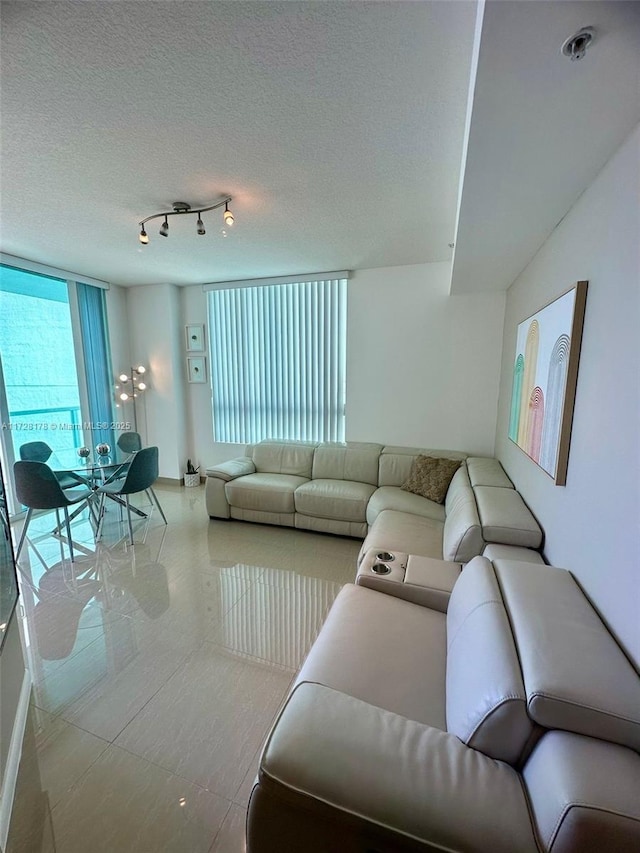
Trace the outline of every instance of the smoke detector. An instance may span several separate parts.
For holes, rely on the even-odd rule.
[[[564,42],[561,49],[562,54],[569,57],[572,61],[581,60],[584,56],[587,49],[591,44],[594,38],[595,32],[592,27],[583,27],[575,34]]]

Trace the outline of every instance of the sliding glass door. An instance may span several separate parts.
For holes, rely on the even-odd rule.
[[[81,406],[67,282],[2,265],[0,269],[0,354],[2,361],[6,407],[9,423],[3,423],[5,456],[20,459],[20,445],[34,441],[46,442],[55,452],[67,456],[83,442]]]
[[[13,462],[20,457],[20,446],[30,442],[44,442],[52,449],[59,464],[71,466],[77,462],[77,449],[84,445],[92,447],[103,441],[113,446],[112,418],[113,390],[104,288],[2,264],[0,270],[0,454],[5,467],[9,491]]]

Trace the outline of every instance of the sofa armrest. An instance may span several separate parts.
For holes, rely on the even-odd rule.
[[[241,457],[207,468],[206,471],[207,477],[214,477],[222,480],[226,482],[230,481],[238,477],[255,473],[255,466],[251,457]]]
[[[254,473],[256,469],[252,459],[248,457],[240,457],[235,459],[207,468],[206,473],[205,499],[207,511],[210,518],[218,518],[229,519],[230,511],[225,489],[225,485],[236,478]]]
[[[462,744],[456,736],[399,716],[319,684],[301,683],[292,693],[269,737],[260,763],[259,780],[249,805],[248,838],[251,853],[281,850],[310,851],[321,849],[313,839],[319,831],[326,845],[327,821],[341,846],[334,849],[355,850],[359,847],[345,842],[351,835],[377,840],[377,850],[406,849],[389,845],[389,838],[417,839],[438,849],[525,853],[537,850],[521,778],[512,768]],[[297,839],[292,846],[288,819],[282,819],[282,808],[298,824]],[[309,832],[300,836],[300,820]]]

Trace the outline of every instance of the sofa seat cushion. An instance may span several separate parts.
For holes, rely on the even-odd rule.
[[[371,547],[380,550],[395,551],[439,559],[443,559],[443,535],[444,523],[424,517],[393,510],[384,510],[378,516],[370,530],[363,544],[360,554],[364,555]]]
[[[332,519],[341,519],[347,521],[366,522],[366,511],[368,502],[376,487],[367,483],[344,480],[322,479],[314,479],[299,486],[295,493],[295,508],[298,513],[310,516]]]
[[[364,587],[347,584],[338,595],[297,679],[297,683],[312,682],[320,684],[410,719],[425,723],[441,730],[446,730],[445,704],[446,618],[444,614]]]
[[[294,493],[297,488],[308,482],[306,478],[293,475],[266,473],[256,473],[234,479],[225,485],[225,492],[229,503],[232,507],[276,513],[291,513],[295,512]]]
[[[384,486],[377,489],[370,500],[367,509],[367,522],[372,525],[381,511],[388,510],[394,510],[433,519],[444,523],[445,515],[445,510],[443,506],[423,497],[404,490],[396,486]]]

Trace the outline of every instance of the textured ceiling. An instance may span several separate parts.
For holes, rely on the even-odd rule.
[[[124,285],[170,282],[182,284],[313,271],[377,267],[448,259],[453,240],[476,4],[465,2],[2,2],[1,87],[2,148],[1,249],[7,253]],[[150,245],[139,245],[137,221],[180,200],[202,205],[231,193],[237,222],[227,239],[222,236],[220,211],[204,214],[207,236],[195,235],[195,217],[172,218],[169,238],[158,237],[159,222],[149,224]]]

